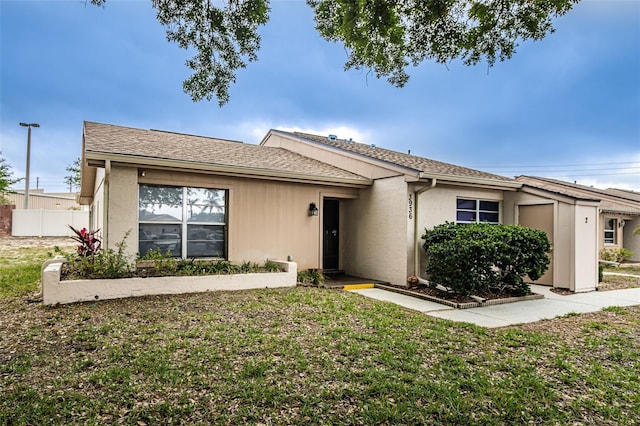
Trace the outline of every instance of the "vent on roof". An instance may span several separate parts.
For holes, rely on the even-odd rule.
[[[336,141],[337,139],[337,135],[331,134],[328,135],[328,140],[332,141]]]
[[[371,144],[370,147],[372,148],[376,148],[376,145],[375,144]]]

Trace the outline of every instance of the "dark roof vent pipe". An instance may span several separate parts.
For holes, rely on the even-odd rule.
[[[370,147],[372,148],[376,148],[376,145],[375,144],[371,144]]]
[[[337,139],[337,135],[331,134],[328,135],[328,140],[331,141],[336,141]]]

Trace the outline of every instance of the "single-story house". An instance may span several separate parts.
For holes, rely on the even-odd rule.
[[[271,129],[258,145],[214,138],[85,122],[83,132],[81,204],[90,205],[92,229],[101,229],[105,247],[112,248],[127,235],[127,252],[132,255],[157,247],[181,257],[218,257],[233,261],[294,260],[300,269],[335,271],[402,285],[410,275],[424,275],[425,260],[421,237],[425,229],[448,221],[520,224],[547,231],[554,246],[551,269],[539,282],[576,291],[588,291],[597,288],[597,276],[599,199],[568,196],[531,187],[517,180],[332,136],[322,136]]]
[[[568,182],[553,179],[527,176],[518,176],[516,180],[523,183],[522,191],[533,193],[538,192],[545,198],[562,196],[577,199],[591,199],[598,202],[598,239],[597,246],[600,251],[604,249],[618,249],[625,248],[633,252],[632,261],[640,261],[640,236],[634,235],[633,231],[640,223],[640,194],[632,191],[611,188],[604,190]]]
[[[80,211],[81,207],[77,200],[77,193],[73,192],[65,193],[45,193],[43,189],[30,189],[29,194],[29,210],[68,210],[72,209]],[[19,209],[23,208],[25,200],[25,191],[18,188],[15,192],[7,194],[6,197],[9,205],[14,205]]]

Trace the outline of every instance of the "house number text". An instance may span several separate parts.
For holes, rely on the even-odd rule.
[[[408,217],[409,219],[413,219],[413,195],[411,194],[409,194],[408,199]]]

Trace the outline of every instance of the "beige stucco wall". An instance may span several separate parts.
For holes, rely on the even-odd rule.
[[[106,210],[107,226],[103,228],[103,235],[106,239],[107,244],[107,248],[117,250],[116,244],[121,242],[128,231],[129,233],[126,242],[127,253],[133,256],[137,251],[137,234],[138,230],[137,219],[138,212],[137,187],[137,182],[138,176],[137,169],[133,168],[113,166],[110,173],[106,178],[108,181],[108,192],[109,202]]]
[[[636,227],[640,225],[640,217],[635,217],[635,218],[625,221],[625,225],[623,230],[624,236],[624,243],[625,247],[633,252],[633,256],[630,260],[637,262],[640,262],[640,235],[634,235],[633,232]]]
[[[553,281],[554,287],[570,289],[574,291],[589,291],[595,289],[597,280],[598,215],[596,205],[577,205],[568,200],[555,200],[532,194],[521,192],[505,194],[504,208],[505,214],[505,223],[512,217],[513,223],[519,223],[518,216],[519,205],[533,205],[553,203],[554,207],[554,235],[552,243]]]
[[[111,247],[122,239],[127,230],[132,230],[127,249],[128,254],[133,256],[137,252],[138,224],[138,183],[228,189],[228,259],[234,262],[248,261],[261,262],[268,258],[286,260],[290,255],[298,264],[299,269],[319,268],[321,264],[321,216],[308,216],[309,203],[314,202],[320,207],[323,194],[338,198],[352,198],[358,196],[358,189],[219,176],[145,169],[145,177],[138,177],[138,169],[113,166],[109,179],[109,218],[108,241]]]
[[[418,226],[419,262],[419,275],[423,277],[427,262],[425,250],[421,247],[424,241],[420,238],[424,233],[424,229],[430,229],[447,221],[452,222],[456,222],[456,212],[457,208],[456,201],[459,198],[478,199],[482,200],[503,202],[504,191],[498,190],[436,184],[436,186],[421,193],[417,198],[417,206],[415,206],[417,213]],[[501,222],[504,217],[504,208],[501,202]]]
[[[104,169],[100,168],[96,172],[95,186],[93,192],[93,201],[90,207],[90,225],[92,230],[102,230],[104,227],[105,208],[104,195],[104,181],[105,173]]]
[[[635,217],[622,214],[608,213],[600,213],[599,218],[600,233],[598,239],[599,249],[616,249],[625,248],[630,249],[629,244],[633,245],[632,239],[627,240],[628,230],[627,226],[631,226],[629,222]],[[610,243],[604,244],[604,228],[607,219],[616,219],[618,225],[616,228],[615,243],[611,244]],[[625,221],[625,227],[620,226],[621,221]]]
[[[593,224],[597,222],[598,214],[596,207],[590,206],[576,205],[574,210],[575,212],[574,246],[575,258],[573,277],[570,289],[575,292],[592,291],[596,289],[598,281],[598,229]]]
[[[360,199],[342,202],[345,213],[345,228],[349,230],[344,235],[345,251],[343,261],[345,271],[350,274],[367,278],[371,278],[405,286],[407,275],[407,243],[406,239],[408,222],[407,217],[407,185],[404,180],[404,176],[376,180],[372,188],[361,190]]]
[[[456,218],[456,202],[457,198],[479,199],[490,201],[497,201],[501,202],[503,199],[503,191],[496,190],[437,184],[434,188],[420,194],[418,200],[419,222],[421,232],[426,228],[430,229],[446,221],[455,222]],[[501,220],[504,215],[501,211]]]

